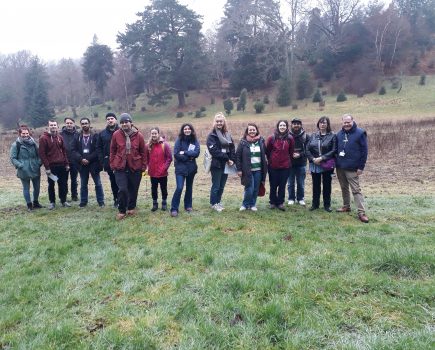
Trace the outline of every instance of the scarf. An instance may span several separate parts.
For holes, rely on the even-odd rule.
[[[222,148],[227,154],[229,151],[229,147],[233,142],[231,136],[232,135],[228,132],[224,134],[223,134],[221,130],[217,129],[215,129],[217,135]]]
[[[248,135],[247,134],[246,139],[249,143],[255,143],[259,140],[261,136],[260,135],[254,136],[256,137],[252,137]]]
[[[27,146],[32,146],[36,144],[33,138],[29,136],[30,137],[26,138],[18,137],[19,142]]]
[[[131,141],[130,137],[135,133],[133,130],[134,129],[131,129],[127,132],[123,130],[123,132],[126,138],[126,153],[127,155],[131,153]]]

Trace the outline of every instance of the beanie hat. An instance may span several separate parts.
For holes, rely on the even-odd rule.
[[[120,123],[124,122],[128,122],[132,123],[132,119],[130,115],[127,113],[122,113],[120,116]]]
[[[111,112],[110,112],[106,114],[105,118],[107,119],[108,117],[112,117],[116,119],[117,121],[117,118],[115,114]]]

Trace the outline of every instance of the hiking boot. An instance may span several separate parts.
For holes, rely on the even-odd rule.
[[[80,203],[79,206],[81,208],[83,208],[87,206],[87,203]]]
[[[281,204],[277,206],[278,209],[282,211],[285,211],[285,208],[283,204]]]
[[[34,201],[33,204],[33,209],[39,209],[44,208],[38,201]]]
[[[324,207],[324,210],[327,212],[332,212],[332,209],[329,207]]]
[[[100,208],[104,208],[105,207],[105,203],[103,202],[101,202],[98,204]]]
[[[158,202],[156,201],[154,202],[153,203],[153,207],[152,205],[151,211],[154,212],[158,210]]]
[[[71,197],[71,201],[78,201],[78,197],[79,196],[75,195]]]
[[[308,209],[311,211],[313,211],[318,209],[320,208],[316,206],[312,206]]]
[[[33,209],[33,205],[30,201],[28,204],[27,202],[27,211],[32,211]]]
[[[167,209],[167,203],[164,199],[164,201],[162,201],[161,209],[162,211],[166,211]]]

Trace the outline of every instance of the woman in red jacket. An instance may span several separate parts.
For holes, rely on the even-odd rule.
[[[158,127],[153,127],[150,132],[150,138],[146,146],[148,158],[148,171],[151,181],[151,189],[153,204],[151,211],[155,211],[158,210],[158,185],[160,185],[162,200],[161,210],[167,210],[167,198],[168,194],[167,189],[167,185],[168,169],[172,161],[172,155],[170,145],[160,135],[160,131]]]

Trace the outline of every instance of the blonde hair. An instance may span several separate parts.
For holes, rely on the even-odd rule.
[[[219,119],[223,119],[224,123],[223,128],[222,126],[222,130],[225,134],[227,131],[227,127],[226,118],[223,112],[217,112],[214,117],[213,124],[213,129],[217,128],[216,127],[216,120]]]

